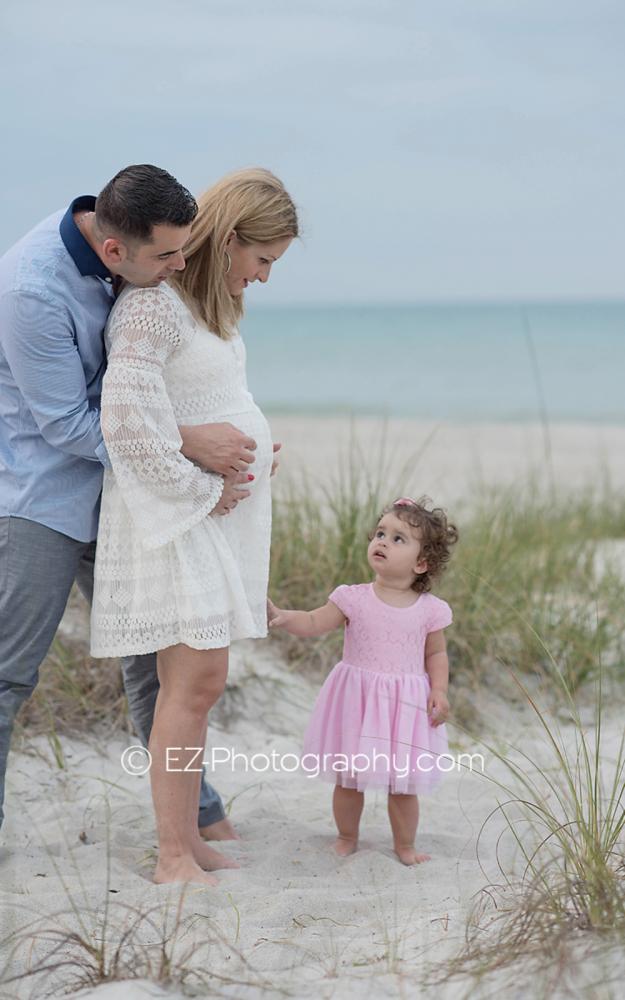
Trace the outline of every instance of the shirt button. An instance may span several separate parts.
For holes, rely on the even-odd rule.
[[[109,275],[109,277],[105,277],[104,281],[105,280],[108,283],[112,283],[112,279]]]

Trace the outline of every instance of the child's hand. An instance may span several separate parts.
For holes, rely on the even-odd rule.
[[[289,613],[290,612],[277,608],[269,598],[267,598],[267,616],[268,626],[276,628],[283,627],[287,624]]]
[[[276,472],[278,467],[280,463],[280,459],[277,457],[277,453],[281,448],[283,444],[276,442],[273,445],[273,460],[271,468],[270,476],[273,477]]]
[[[427,705],[427,710],[431,725],[437,727],[446,721],[449,713],[449,704],[446,693],[439,689],[432,689],[429,695]]]
[[[329,600],[325,606],[309,611],[279,609],[268,597],[267,602],[267,618],[269,627],[285,629],[291,635],[302,637],[313,637],[322,635],[344,624],[346,619],[338,607]]]

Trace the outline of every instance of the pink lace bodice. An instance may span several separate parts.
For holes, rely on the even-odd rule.
[[[343,661],[354,666],[381,673],[393,674],[424,673],[424,648],[428,633],[445,628],[452,623],[452,614],[449,604],[429,593],[421,594],[414,605],[406,608],[397,608],[386,604],[376,595],[372,584],[341,585],[332,592],[329,598],[346,615]]]

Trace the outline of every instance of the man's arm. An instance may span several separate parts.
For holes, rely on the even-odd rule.
[[[183,456],[195,462],[203,468],[229,477],[237,473],[246,473],[249,465],[255,461],[254,451],[257,443],[230,423],[213,423],[193,426],[179,426],[178,429],[183,442],[181,449]]]
[[[72,324],[66,308],[61,304],[53,304],[35,293],[9,292],[0,299],[0,325],[3,349],[14,380],[44,439],[52,446],[64,452],[109,465],[100,427],[100,410],[90,406],[82,361],[73,338]]]
[[[89,406],[83,363],[74,341],[71,320],[63,304],[54,305],[35,293],[9,292],[0,301],[0,324],[4,351],[14,379],[44,439],[56,449],[110,466],[100,426],[100,409]],[[254,460],[255,442],[228,422],[179,427],[182,442],[181,453],[206,469],[228,476],[245,471]]]

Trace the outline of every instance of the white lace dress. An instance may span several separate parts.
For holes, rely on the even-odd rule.
[[[228,646],[232,639],[266,636],[266,605],[271,523],[270,470],[273,456],[270,428],[247,388],[244,345],[239,335],[225,342],[197,322],[174,290],[166,284],[153,288],[124,290],[114,307],[105,334],[109,362],[102,391],[102,430],[113,470],[105,472],[97,548],[91,626],[91,653],[100,658],[152,652],[179,643],[202,649]],[[226,516],[210,515],[223,490],[223,477],[204,471],[182,455],[178,425],[188,425],[229,421],[257,442],[250,496]]]

